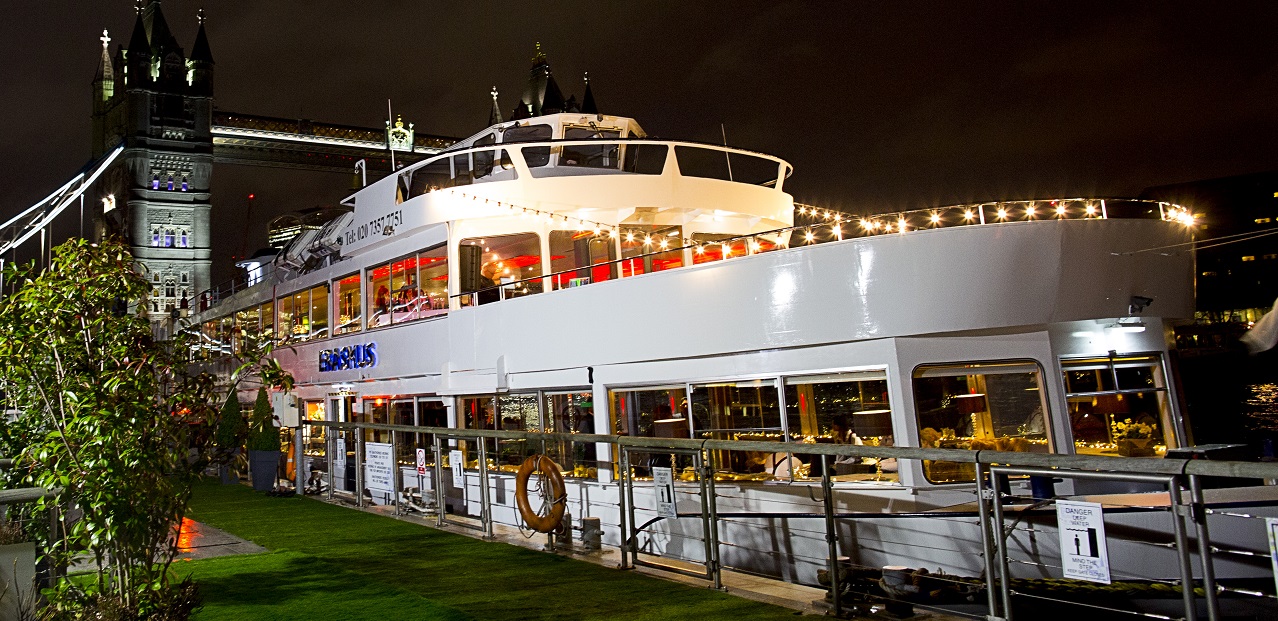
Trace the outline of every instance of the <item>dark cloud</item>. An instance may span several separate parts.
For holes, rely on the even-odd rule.
[[[540,40],[566,92],[581,95],[581,73],[590,71],[598,100],[608,112],[634,116],[655,136],[719,142],[722,128],[731,144],[786,157],[797,169],[787,186],[799,200],[859,211],[892,210],[959,201],[1069,194],[1132,195],[1147,186],[1278,168],[1273,146],[1278,129],[1278,47],[1272,41],[1278,6],[1269,2],[1070,2],[1066,3],[840,2],[479,2],[473,3],[225,0],[208,4],[210,42],[217,65],[217,106],[227,110],[373,126],[383,122],[386,98],[423,132],[462,136],[478,131],[488,116],[488,90],[496,84],[506,112],[522,92],[533,45]],[[132,23],[131,2],[51,1],[7,6],[0,36],[8,53],[0,70],[0,213],[10,213],[44,195],[85,162],[89,149],[89,92],[103,27],[119,42],[127,39]],[[268,216],[288,209],[336,201],[349,186],[349,178],[224,166],[216,170],[215,218],[224,224],[219,254],[239,252],[247,192],[259,194],[249,227],[255,244]],[[167,0],[162,4],[170,25],[188,52],[196,31],[195,0]]]

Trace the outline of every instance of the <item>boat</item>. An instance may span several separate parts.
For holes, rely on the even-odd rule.
[[[723,565],[810,584],[829,563],[823,529],[784,513],[812,511],[823,473],[833,478],[839,510],[863,516],[841,525],[844,550],[856,565],[929,567],[957,575],[981,575],[983,550],[974,510],[945,511],[974,501],[973,464],[923,460],[849,459],[823,465],[802,447],[825,443],[970,449],[1141,458],[1194,445],[1176,382],[1173,325],[1193,316],[1193,214],[1178,205],[1150,201],[1078,198],[984,203],[856,216],[796,203],[785,189],[793,167],[781,158],[725,146],[650,138],[634,118],[593,113],[553,113],[494,124],[434,156],[364,186],[342,202],[351,212],[293,242],[262,282],[212,304],[192,317],[203,341],[197,357],[234,355],[240,328],[274,332],[285,345],[274,354],[297,380],[285,409],[293,419],[483,429],[795,443],[792,453],[773,456],[725,449],[711,453],[721,513],[763,516],[722,521]],[[565,472],[569,514],[602,518],[605,543],[620,545],[618,454],[609,442],[533,447],[529,442],[491,440],[482,465],[472,444],[466,454],[468,486],[477,485],[480,466],[506,490],[525,457],[546,451]],[[336,491],[388,503],[422,481],[414,448],[430,449],[429,439],[368,429],[363,437],[317,429],[306,436],[307,471],[331,476]],[[1132,539],[1111,542],[1116,578],[1161,579],[1176,573],[1166,513],[1115,515]],[[651,527],[645,553],[701,562],[701,524],[668,519]],[[667,466],[683,481],[696,476],[686,455],[632,454],[630,475],[642,480]],[[395,478],[357,472],[357,442],[394,447]],[[1031,527],[1014,533],[1012,551],[1026,557],[1057,555],[1055,541]],[[440,484],[438,500],[456,514],[479,515],[481,501]],[[1267,555],[1217,561],[1223,578],[1267,571]],[[515,499],[498,491],[490,509],[496,523],[520,525]],[[1212,532],[1224,544],[1264,553],[1254,536],[1221,526]],[[1142,491],[1066,480],[1055,487],[1061,495]],[[1051,562],[1035,560],[1013,567],[1018,576],[1050,576]],[[1017,480],[1012,493],[1027,493],[1029,482]]]

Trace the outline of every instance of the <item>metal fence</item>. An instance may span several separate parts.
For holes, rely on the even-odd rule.
[[[614,462],[600,454],[601,485],[616,490],[577,499],[579,515],[603,516],[618,535],[622,567],[652,566],[698,576],[720,588],[725,549],[737,557],[773,553],[736,537],[746,529],[775,530],[774,519],[813,538],[824,538],[825,558],[808,558],[824,565],[830,606],[839,615],[855,601],[880,600],[886,605],[933,606],[914,595],[929,588],[985,595],[980,610],[946,607],[946,612],[979,618],[1012,619],[1017,608],[1045,604],[1078,607],[1079,611],[1164,619],[1222,618],[1221,596],[1263,618],[1278,615],[1273,579],[1227,587],[1216,580],[1215,564],[1220,557],[1267,557],[1263,550],[1237,548],[1212,538],[1207,518],[1245,521],[1256,533],[1265,532],[1267,515],[1241,509],[1250,503],[1209,507],[1204,492],[1204,477],[1278,480],[1278,463],[1234,462],[1175,459],[1133,459],[1012,452],[826,444],[656,438],[307,421],[298,436],[298,490],[320,492],[322,485],[310,485],[319,477],[327,478],[327,496],[339,495],[362,507],[366,497],[361,444],[371,432],[389,432],[393,455],[400,455],[401,438],[412,438],[414,448],[428,449],[433,462],[413,479],[397,459],[391,473],[393,492],[380,499],[400,510],[434,511],[436,522],[473,528],[491,537],[494,523],[521,525],[513,510],[497,516],[492,499],[504,489],[504,477],[494,476],[485,442],[606,444]],[[1039,499],[1011,493],[1008,478],[1029,476],[1139,483],[1161,490],[1126,500],[1106,501],[1105,519],[1136,511],[1159,521],[1150,532],[1171,533],[1170,541],[1136,541],[1141,545],[1174,552],[1174,579],[1143,581],[1142,586],[1165,602],[1152,612],[1124,607],[1110,594],[1088,591],[1084,582],[1055,583],[1059,592],[1030,589],[1034,582],[1017,576],[1013,564],[1046,575],[1062,570],[1012,543],[1017,536],[1046,541],[1054,533],[1053,493]],[[971,464],[978,476],[970,491],[974,507],[945,510],[878,512],[840,510],[839,499],[849,491],[830,478],[835,458],[931,460]],[[857,565],[863,541],[844,535],[848,528],[875,520],[924,520],[923,530],[969,518],[979,525],[984,575],[976,578],[944,574],[919,575],[904,568]],[[822,462],[820,481],[774,488],[806,489],[808,500],[791,511],[723,510],[724,503],[748,505],[716,487],[712,452],[726,450],[808,454]],[[634,475],[633,455],[667,453],[675,466],[689,462],[693,474],[678,482],[683,507],[672,517],[662,517],[645,500],[656,496],[653,482]],[[696,544],[704,572],[666,562],[651,548],[653,524],[671,520],[700,522],[679,535]],[[478,502],[478,513],[455,509],[450,516],[446,494],[456,491],[443,472],[447,448],[472,442],[479,457],[467,473],[456,508]],[[347,484],[335,485],[333,458],[340,449]],[[864,573],[881,572],[876,585],[867,589]],[[881,545],[924,545],[883,539]],[[1168,611],[1168,599],[1180,602]],[[307,441],[322,433],[323,442]],[[340,438],[351,442],[338,448]],[[1256,567],[1262,559],[1248,559]]]

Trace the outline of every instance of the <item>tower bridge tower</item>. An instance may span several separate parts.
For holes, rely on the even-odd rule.
[[[211,270],[210,224],[213,147],[212,124],[214,63],[205,31],[203,10],[198,11],[199,29],[189,58],[170,31],[158,0],[138,1],[136,20],[127,46],[117,45],[113,54],[109,48],[110,38],[104,30],[101,59],[93,85],[93,154],[96,158],[123,141],[125,149],[111,170],[103,176],[103,186],[111,198],[96,206],[94,238],[117,234],[127,239],[153,290],[146,310],[152,320],[165,319],[186,300],[209,287]]]

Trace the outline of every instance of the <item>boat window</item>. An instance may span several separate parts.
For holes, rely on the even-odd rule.
[[[455,186],[467,185],[471,183],[473,179],[470,167],[470,155],[467,153],[453,156],[452,159],[453,168],[452,177],[452,185]]]
[[[336,310],[337,322],[333,330],[334,336],[338,335],[357,332],[362,329],[362,310],[363,306],[360,288],[360,274],[356,273],[337,280],[334,289],[334,306]]]
[[[716,179],[758,185],[775,185],[780,173],[780,165],[777,161],[743,153],[686,145],[676,145],[675,152],[680,174],[684,176]]]
[[[257,315],[259,307],[255,307],[241,310],[235,313],[235,324],[231,339],[232,347],[232,353],[237,355],[243,352],[244,343],[245,337],[255,340],[259,329],[259,324]]]
[[[1061,362],[1074,445],[1076,453],[1127,456],[1148,456],[1165,454],[1167,448],[1177,446],[1160,355],[1116,355],[1111,357],[1067,360]]]
[[[881,371],[786,378],[785,393],[787,439],[791,441],[878,446],[895,446],[886,374]],[[895,459],[853,458],[829,459],[827,463],[833,468],[830,474],[840,481],[897,480],[897,465]],[[820,456],[795,456],[809,464],[807,478],[819,479],[822,473]]]
[[[228,355],[233,353],[233,343],[238,340],[235,336],[234,315],[228,315],[219,319],[219,352],[224,355]]]
[[[448,267],[446,246],[439,247],[418,253],[418,289],[411,305],[413,318],[423,318],[446,313],[448,309]]]
[[[322,339],[329,337],[329,287],[327,283],[310,289],[310,323],[307,339]]]
[[[609,140],[613,142],[596,145],[564,145],[559,159],[559,166],[573,166],[617,169],[619,162],[619,144],[615,141],[620,138],[620,131],[612,130],[576,127],[569,127],[564,130],[564,140]]]
[[[694,436],[701,439],[732,440],[783,441],[784,431],[776,382],[771,379],[696,385],[692,387],[690,411]],[[710,459],[715,470],[729,478],[745,480],[791,479],[795,476],[806,476],[809,467],[789,453],[775,454],[741,451],[720,451],[710,451]]]
[[[616,434],[640,437],[678,438],[691,438],[691,429],[687,416],[687,400],[685,386],[680,385],[610,390],[610,414]],[[684,470],[693,466],[692,457],[687,455],[635,452],[630,452],[630,465],[633,476],[651,478],[651,467],[666,467],[675,468],[677,477]]]
[[[274,309],[274,301],[268,301],[259,306],[259,313],[261,333],[264,338],[271,338],[275,336],[274,331],[275,320]]]
[[[551,271],[556,274],[551,285],[557,290],[616,278],[616,265],[607,263],[616,258],[614,241],[607,233],[590,231],[551,231],[550,238]]]
[[[623,225],[621,235],[622,257],[622,276],[624,277],[676,268],[683,266],[683,251],[678,249],[684,245],[682,226]]]
[[[555,392],[543,394],[543,407],[548,423],[548,431],[563,433],[595,434],[593,403],[593,395],[589,392]],[[546,443],[545,452],[563,469],[565,477],[597,478],[597,451],[595,443],[574,443],[558,441]]]
[[[410,198],[453,186],[453,178],[450,163],[450,158],[446,156],[403,174],[410,176]]]
[[[279,341],[289,341],[292,337],[293,323],[294,319],[293,312],[293,296],[283,296],[278,299],[278,319],[276,325],[276,336]]]
[[[378,424],[389,424],[389,408],[390,400],[383,397],[364,397],[363,402],[364,411],[362,416],[358,417],[359,422]],[[390,431],[374,429],[364,429],[364,442],[390,443]]]
[[[472,152],[473,162],[473,171],[475,179],[482,178],[492,173],[494,165],[494,150],[484,150]],[[474,141],[473,146],[479,147],[496,143],[496,134],[488,134]]]
[[[1028,452],[1049,452],[1049,446],[1040,368],[1034,361],[921,366],[914,371],[913,384],[921,447]],[[923,460],[923,474],[932,483],[971,481],[975,478],[974,464]]]
[[[669,149],[666,145],[650,144],[625,144],[624,149],[624,159],[623,170],[630,173],[655,175],[663,172]]]
[[[394,432],[396,439],[396,465],[412,467],[416,464],[415,450],[417,446],[415,441],[418,434],[402,432]],[[415,425],[415,401],[411,399],[395,399],[390,402],[390,424],[410,426]]]
[[[509,129],[504,133],[502,143],[530,142],[550,141],[553,136],[553,128],[546,124],[535,124]],[[521,153],[529,169],[549,165],[551,150],[550,145],[540,147],[528,147],[521,149]]]
[[[462,296],[462,306],[483,304],[542,292],[542,282],[535,278],[542,275],[540,239],[535,232],[480,238],[461,239],[459,252],[462,256],[460,293],[473,295]],[[472,254],[478,259],[466,259]]]
[[[445,245],[416,253],[376,267],[370,270],[369,309],[369,328],[409,322],[447,312],[447,266]]]

